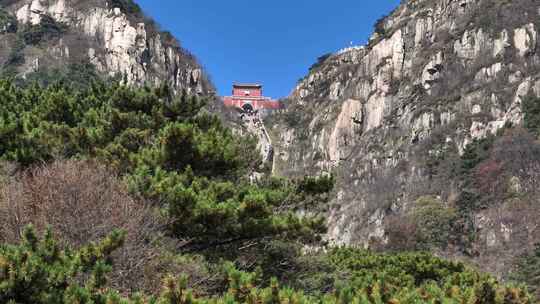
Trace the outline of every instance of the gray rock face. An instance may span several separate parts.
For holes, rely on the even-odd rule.
[[[238,120],[242,123],[239,126],[235,127],[233,125],[232,129],[240,136],[248,136],[250,135],[255,137],[257,141],[257,147],[259,151],[263,164],[271,163],[273,159],[273,150],[272,143],[270,137],[259,112],[251,112],[247,113],[243,113]]]
[[[448,184],[443,192],[433,185],[426,168],[426,158],[451,148],[461,153],[473,141],[495,133],[507,124],[519,125],[522,121],[521,103],[525,95],[540,95],[540,47],[538,36],[540,29],[540,1],[516,0],[504,3],[488,0],[408,0],[401,4],[384,22],[384,33],[375,33],[367,46],[345,49],[333,55],[301,81],[290,96],[288,108],[284,116],[300,113],[300,123],[286,123],[286,119],[270,128],[274,137],[276,173],[290,176],[329,171],[337,173],[338,181],[333,207],[328,216],[329,231],[328,239],[337,244],[350,244],[367,247],[374,238],[385,243],[385,219],[392,214],[404,214],[419,195],[440,195],[449,203],[452,199],[452,185]],[[505,240],[516,227],[487,227],[478,230],[491,246]],[[488,211],[481,216],[483,224],[490,222]]]
[[[139,85],[147,84],[154,85],[166,82],[178,91],[185,90],[191,93],[205,94],[212,90],[212,86],[195,58],[185,50],[178,46],[176,41],[157,30],[155,24],[115,7],[110,6],[107,0],[91,1],[69,0],[13,0],[5,9],[16,17],[19,23],[25,25],[38,25],[46,18],[51,18],[56,22],[67,25],[69,31],[57,40],[48,42],[43,46],[25,48],[26,64],[19,68],[20,75],[35,71],[40,66],[60,66],[69,62],[85,60],[95,65],[98,71],[111,76],[120,75],[128,84]]]

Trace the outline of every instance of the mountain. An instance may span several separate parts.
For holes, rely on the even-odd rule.
[[[213,87],[195,58],[170,35],[162,31],[130,0],[0,0],[0,194],[0,303],[427,303],[532,303],[539,295],[540,247],[533,244],[539,240],[540,108],[538,70],[538,5],[531,1],[404,1],[388,18],[381,19],[369,44],[320,57],[286,102],[287,109],[269,117],[262,126],[260,112],[206,108]],[[500,280],[456,259],[473,263],[504,278]],[[529,284],[517,286],[506,279]],[[41,86],[27,84],[37,80]]]
[[[145,84],[156,85],[165,81],[177,91],[185,90],[190,93],[206,94],[214,90],[205,73],[193,55],[180,46],[179,42],[168,32],[161,31],[156,23],[145,16],[137,5],[129,0],[3,0],[0,3],[0,65],[4,74],[25,78],[31,78],[37,74],[38,78],[47,79],[57,77],[59,73],[69,75],[68,78],[85,76],[81,69],[94,71],[98,74],[113,77],[120,77],[129,84],[141,85]]]
[[[386,250],[432,250],[442,255],[470,260],[486,270],[506,276],[514,265],[516,257],[531,251],[535,243],[540,241],[539,169],[540,159],[536,119],[540,93],[540,2],[533,0],[405,0],[388,16],[379,20],[367,45],[349,48],[321,57],[287,99],[287,110],[267,122],[272,133],[275,152],[274,172],[279,175],[296,176],[323,171],[335,173],[337,183],[332,207],[328,214],[328,239],[334,243]]]

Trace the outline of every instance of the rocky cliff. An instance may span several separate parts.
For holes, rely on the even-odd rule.
[[[154,85],[167,82],[178,91],[185,90],[191,93],[207,93],[212,90],[212,86],[194,56],[180,46],[176,39],[166,32],[161,32],[155,23],[144,16],[137,5],[130,0],[1,0],[0,5],[0,66],[14,76],[25,77],[40,70],[56,68],[62,69],[70,64],[91,63],[100,74],[120,77],[129,84],[140,85],[145,84]]]
[[[445,255],[469,258],[492,271],[505,274],[512,265],[512,259],[540,240],[540,227],[538,198],[516,201],[515,196],[536,191],[523,189],[536,178],[519,174],[535,167],[538,161],[530,162],[509,174],[489,173],[505,185],[512,184],[516,194],[509,190],[498,198],[485,198],[486,190],[478,185],[478,172],[494,152],[479,160],[479,165],[466,172],[464,163],[471,152],[492,137],[500,151],[509,148],[520,135],[500,135],[523,124],[523,101],[540,95],[540,2],[533,0],[406,0],[387,17],[379,21],[368,44],[343,50],[322,59],[297,86],[289,97],[287,110],[270,127],[276,149],[274,170],[278,174],[293,176],[321,171],[334,172],[338,181],[334,202],[328,215],[330,241],[340,244],[389,248],[396,246],[396,233],[401,240],[408,237],[404,220],[414,210],[417,199],[428,196],[443,203],[442,208],[458,214],[450,224],[456,231],[433,249]],[[470,207],[465,201],[465,187],[475,188],[476,201],[487,202],[480,207]],[[519,158],[522,152],[507,151],[511,158]],[[471,187],[465,182],[474,179]]]

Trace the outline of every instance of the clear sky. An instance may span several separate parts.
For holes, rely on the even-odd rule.
[[[356,45],[365,43],[373,30],[373,25],[378,18],[387,14],[399,4],[400,0],[219,0],[136,0],[146,13],[158,22],[163,29],[171,31],[180,41],[183,46],[192,52],[206,69],[221,95],[229,95],[232,82],[259,82],[263,84],[265,95],[276,98],[287,96],[300,78],[306,75],[309,67],[319,56],[346,47],[352,42]]]

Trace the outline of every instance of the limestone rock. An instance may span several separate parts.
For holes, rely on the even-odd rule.
[[[367,248],[374,238],[385,244],[387,221],[392,215],[406,215],[420,194],[430,195],[437,191],[450,201],[456,199],[455,185],[448,181],[436,185],[426,164],[443,156],[449,151],[462,155],[469,144],[499,131],[508,125],[518,126],[523,123],[522,100],[529,94],[540,96],[540,57],[538,51],[538,20],[540,3],[523,0],[499,2],[487,0],[407,0],[381,22],[381,32],[373,35],[367,45],[347,48],[334,54],[297,84],[289,98],[292,109],[300,110],[304,123],[294,126],[279,123],[270,129],[277,135],[275,165],[276,173],[291,176],[314,174],[324,171],[338,172],[338,182],[328,218],[329,231],[326,239],[338,244],[351,244]],[[494,224],[497,213],[476,214],[475,224],[479,231],[479,249],[485,256],[477,259],[478,264],[497,257],[486,249],[500,250],[516,230],[515,226]],[[496,271],[507,270],[506,266],[498,264]]]
[[[514,47],[519,51],[520,56],[524,56],[533,52],[536,50],[537,40],[537,36],[538,36],[537,32],[533,23],[529,23],[523,27],[514,29]]]
[[[351,146],[354,145],[354,140],[359,129],[361,129],[361,125],[363,121],[362,106],[359,100],[349,99],[343,103],[341,111],[338,117],[329,141],[328,148],[328,154],[331,162],[338,162],[346,157],[343,153],[347,146]]]
[[[86,60],[95,65],[98,71],[111,76],[119,75],[130,85],[158,85],[164,82],[168,83],[178,92],[185,90],[191,93],[206,94],[213,90],[212,86],[195,58],[185,50],[178,46],[174,41],[168,42],[156,29],[154,25],[143,22],[142,16],[128,15],[117,7],[109,7],[108,0],[100,0],[91,5],[82,0],[20,0],[12,3],[5,9],[14,14],[21,24],[39,24],[46,15],[57,22],[65,24],[79,39],[62,39],[58,41],[50,41],[47,48],[55,52],[46,51],[32,55],[38,57],[26,58],[31,62],[46,57],[51,64],[63,65],[71,59],[76,60]],[[20,69],[23,74],[33,71],[26,66]],[[31,57],[28,52],[25,57]]]

